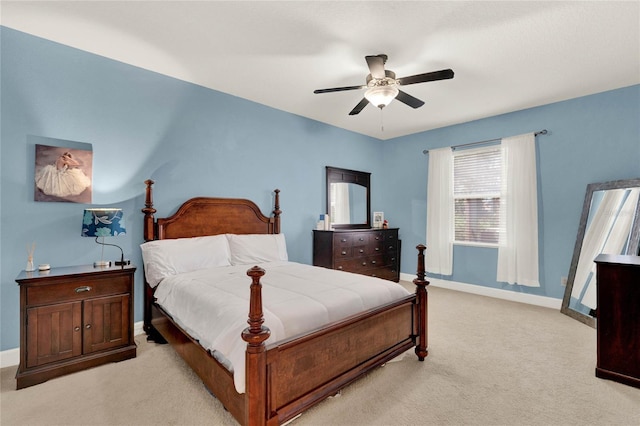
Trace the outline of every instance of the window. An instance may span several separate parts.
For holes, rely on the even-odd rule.
[[[501,154],[500,145],[487,147],[456,151],[453,153],[454,167],[454,226],[455,232],[454,243],[497,246],[499,239],[501,176]]]

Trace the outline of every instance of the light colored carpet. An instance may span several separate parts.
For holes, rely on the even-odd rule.
[[[292,422],[294,426],[325,425],[640,425],[640,389],[596,378],[594,372],[596,361],[596,331],[554,310],[430,287],[430,354],[422,364],[411,353],[374,371],[343,390],[340,396],[327,399]],[[19,391],[15,390],[15,367],[1,369],[0,421],[3,426],[18,425],[235,425],[235,421],[205,389],[198,379],[169,346],[147,343],[143,336],[137,336],[138,354],[136,359],[103,366],[56,379]]]

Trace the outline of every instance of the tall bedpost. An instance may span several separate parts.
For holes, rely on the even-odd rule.
[[[279,234],[280,232],[280,215],[282,212],[280,209],[279,196],[280,190],[275,188],[274,193],[275,191],[274,211],[273,209],[274,219],[274,226],[273,233],[275,234]]]
[[[249,326],[242,333],[242,339],[247,342],[246,355],[246,386],[245,393],[246,415],[245,424],[253,426],[265,426],[267,417],[266,406],[267,383],[266,372],[266,354],[265,341],[270,337],[270,329],[262,325],[264,321],[263,315],[260,277],[265,274],[265,269],[255,266],[246,272],[252,279],[250,290]]]
[[[428,312],[428,296],[427,287],[430,283],[425,280],[425,257],[424,253],[426,246],[421,244],[416,247],[418,252],[417,278],[412,281],[416,286],[416,293],[418,302],[417,307],[417,316],[419,329],[418,332],[418,341],[416,345],[415,352],[419,360],[423,362],[428,353],[428,324],[427,320]]]
[[[150,241],[155,240],[156,236],[154,215],[157,211],[153,207],[152,190],[153,180],[149,179],[144,182],[146,186],[145,207],[141,210],[144,214],[143,236],[145,241]],[[144,300],[143,323],[143,329],[147,335],[147,340],[159,343],[167,343],[164,339],[151,324],[152,316],[152,306],[154,299],[154,290],[148,285],[144,285]]]
[[[144,237],[145,241],[150,241],[155,239],[155,230],[154,215],[157,210],[153,208],[152,187],[154,181],[150,179],[145,180],[146,187],[145,208],[141,209],[144,214]]]

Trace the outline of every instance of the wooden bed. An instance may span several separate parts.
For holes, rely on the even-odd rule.
[[[205,349],[185,332],[154,301],[154,290],[145,282],[144,328],[150,340],[169,342],[241,425],[275,425],[284,423],[315,404],[332,395],[366,373],[414,347],[419,360],[423,361],[427,355],[427,283],[425,279],[424,256],[425,245],[418,245],[418,276],[413,281],[416,286],[416,293],[394,302],[330,324],[311,333],[265,345],[270,332],[263,319],[260,277],[266,272],[258,267],[249,268],[247,282],[251,289],[250,304],[247,308],[249,325],[242,334],[242,339],[247,342],[246,355],[246,393],[237,393],[233,381],[233,375]],[[271,216],[264,216],[254,202],[244,199],[198,197],[186,200],[171,217],[155,219],[152,192],[153,180],[147,180],[144,214],[144,241],[224,234],[276,234],[280,232],[279,190],[275,190],[274,210]]]

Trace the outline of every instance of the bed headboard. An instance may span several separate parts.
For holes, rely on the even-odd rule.
[[[201,197],[193,198],[185,201],[171,217],[154,219],[155,210],[153,206],[152,187],[155,181],[145,180],[146,191],[145,208],[141,209],[144,214],[144,241],[214,235],[229,233],[238,234],[276,234],[280,233],[279,189],[275,189],[274,211],[272,216],[265,216],[254,202],[246,199]]]

